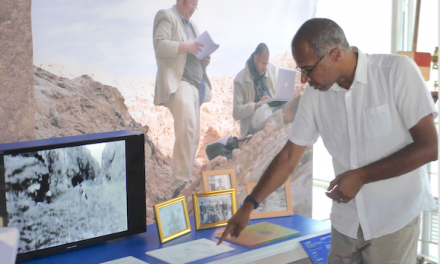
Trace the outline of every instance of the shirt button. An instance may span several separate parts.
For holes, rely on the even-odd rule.
[[[355,145],[355,142],[353,141],[350,143],[353,145]]]
[[[352,119],[354,118],[350,117],[350,121],[354,120]]]
[[[353,165],[352,168],[355,169],[358,167],[355,165]]]
[[[361,210],[358,210],[359,215],[361,212]]]

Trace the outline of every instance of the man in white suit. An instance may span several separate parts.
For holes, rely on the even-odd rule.
[[[269,63],[269,51],[267,45],[261,42],[246,62],[245,68],[238,73],[234,81],[233,115],[233,118],[240,121],[240,133],[241,137],[255,133],[262,129],[261,123],[271,115],[274,109],[265,104],[258,106],[257,103],[275,97],[275,92],[276,70],[275,66]]]
[[[173,197],[179,196],[180,192],[189,182],[192,168],[199,142],[200,134],[200,104],[211,100],[211,85],[206,74],[206,68],[210,61],[209,56],[200,61],[194,55],[201,51],[203,45],[194,41],[199,33],[197,27],[190,19],[197,8],[198,0],[177,0],[176,5],[167,10],[161,10],[157,13],[154,21],[153,38],[155,52],[158,69],[155,87],[154,104],[167,106],[173,116],[174,120],[175,141],[173,155],[173,168],[171,185],[174,190]]]

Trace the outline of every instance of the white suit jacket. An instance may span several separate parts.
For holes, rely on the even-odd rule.
[[[183,75],[184,69],[186,63],[187,53],[185,53],[178,55],[178,50],[179,42],[183,42],[188,39],[187,34],[177,9],[174,5],[173,8],[166,10],[160,10],[156,15],[154,20],[153,35],[153,41],[158,70],[156,77],[154,101],[154,105],[163,105],[169,101],[170,95],[176,92]],[[203,73],[206,84],[205,99],[201,102],[206,102],[211,100],[211,85],[206,74],[206,69],[203,68]],[[198,30],[194,23],[191,22],[197,37],[199,34]]]
[[[240,121],[240,136],[246,136],[249,130],[250,125],[252,116],[255,111],[255,95],[254,84],[250,75],[250,71],[247,62],[245,68],[239,72],[234,80],[234,87],[233,110],[233,118]],[[276,69],[275,66],[269,63],[267,66],[266,74],[265,75],[267,79],[267,83],[271,97],[273,98],[275,95]]]

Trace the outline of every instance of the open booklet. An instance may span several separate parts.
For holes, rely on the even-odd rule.
[[[204,45],[201,49],[202,49],[202,51],[194,55],[200,60],[210,55],[219,48],[219,45],[213,42],[212,38],[211,37],[207,31],[205,31],[197,37],[194,41],[198,43],[200,43]]]

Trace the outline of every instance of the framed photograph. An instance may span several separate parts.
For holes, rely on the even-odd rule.
[[[222,190],[229,189],[233,189],[237,190],[235,171],[235,169],[225,169],[225,170],[203,171],[203,179],[204,191],[206,192]]]
[[[227,225],[227,220],[229,220],[236,211],[236,204],[235,189],[227,189],[225,190],[214,191],[202,193],[194,193],[193,195],[194,211],[196,227],[196,230],[218,227]]]
[[[293,215],[293,209],[291,197],[290,186],[289,181],[288,181],[280,187],[266,198],[265,200],[261,202],[258,208],[254,210],[251,214],[251,219],[268,218],[273,217],[277,217]],[[247,194],[250,194],[254,188],[257,184],[257,182],[251,182],[246,184],[247,190]]]
[[[160,243],[163,243],[185,234],[191,231],[191,228],[187,208],[185,196],[180,196],[170,200],[154,205],[154,209],[156,221],[157,226],[159,235]]]

